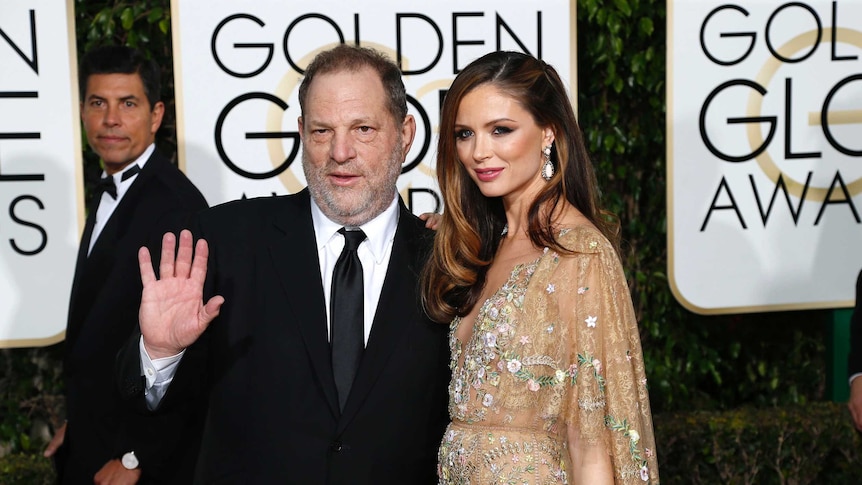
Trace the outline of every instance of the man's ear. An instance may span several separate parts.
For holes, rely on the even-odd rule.
[[[402,146],[404,155],[406,156],[410,149],[414,140],[416,132],[416,125],[415,118],[411,115],[406,115],[401,127],[402,133]]]
[[[163,119],[165,107],[163,101],[159,101],[155,103],[152,109],[151,133],[154,135],[158,130],[161,124]]]

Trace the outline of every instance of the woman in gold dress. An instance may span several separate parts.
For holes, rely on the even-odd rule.
[[[436,169],[445,206],[423,282],[425,308],[435,320],[449,323],[452,378],[449,388],[451,421],[438,452],[440,484],[553,484],[658,483],[657,460],[641,346],[630,296],[617,252],[617,228],[598,206],[596,180],[565,87],[553,67],[522,53],[494,52],[476,60],[459,73],[447,94],[442,111]]]

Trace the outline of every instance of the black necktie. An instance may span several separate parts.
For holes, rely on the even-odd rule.
[[[364,350],[364,308],[363,271],[356,249],[367,236],[360,230],[347,230],[343,228],[337,231],[345,237],[345,245],[336,263],[333,273],[330,301],[331,305],[331,353],[333,372],[338,393],[340,409],[343,410]]]

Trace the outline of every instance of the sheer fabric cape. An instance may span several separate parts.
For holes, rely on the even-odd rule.
[[[573,254],[560,254],[548,249],[535,263],[515,267],[508,282],[483,304],[475,322],[453,321],[451,341],[453,377],[449,390],[452,424],[444,437],[440,457],[441,483],[479,483],[517,476],[526,483],[571,483],[572,466],[567,447],[570,433],[578,433],[581,446],[602,446],[612,458],[616,483],[659,483],[656,449],[638,326],[622,267],[612,245],[591,225],[562,230],[559,242]],[[454,337],[458,324],[474,325],[471,340],[462,344]],[[547,440],[557,449],[547,454]],[[525,465],[542,462],[542,467]]]

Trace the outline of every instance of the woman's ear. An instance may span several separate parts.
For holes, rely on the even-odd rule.
[[[553,129],[549,127],[545,127],[543,131],[543,141],[542,146],[548,146],[553,143],[555,139],[555,135]]]

